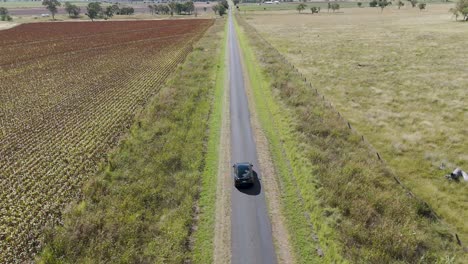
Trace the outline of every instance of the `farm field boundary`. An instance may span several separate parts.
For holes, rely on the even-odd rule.
[[[261,113],[262,124],[267,132],[275,159],[275,163],[280,169],[285,197],[285,204],[298,204],[298,195],[304,202],[304,206],[295,213],[287,213],[290,230],[296,243],[309,239],[322,246],[321,250],[316,252],[305,252],[306,247],[295,244],[299,262],[321,255],[330,261],[335,261],[343,257],[350,261],[393,262],[399,259],[408,262],[423,260],[431,262],[460,262],[461,258],[454,257],[462,250],[456,244],[456,239],[446,227],[432,217],[425,204],[406,195],[404,189],[398,188],[387,167],[379,161],[372,149],[358,134],[352,131],[348,125],[327,102],[312,89],[301,74],[283,60],[281,55],[250,26],[240,19],[241,23],[255,52],[259,67],[251,67],[261,73],[263,81],[254,86],[257,90],[256,100]],[[294,227],[294,218],[303,217],[303,211],[309,214],[317,234],[307,226],[303,227],[302,238],[298,226]],[[286,160],[290,162],[292,171],[288,172]],[[293,184],[289,178],[296,178],[297,184]],[[423,247],[425,251],[408,250]]]
[[[63,211],[69,203],[83,199],[82,186],[102,165],[108,163],[107,153],[114,147],[133,122],[135,117],[152,97],[157,94],[167,79],[192,50],[192,46],[212,24],[214,20],[194,20],[177,37],[160,41],[142,41],[156,36],[147,32],[139,37],[141,41],[111,49],[92,49],[85,53],[71,51],[35,59],[22,63],[0,68],[2,88],[0,92],[0,157],[0,169],[2,173],[0,177],[0,262],[26,262],[42,247],[44,227],[63,225]],[[87,26],[98,26],[99,23],[69,23],[70,30]],[[46,26],[51,31],[67,24],[61,23],[51,23]],[[5,32],[27,31],[29,25],[23,25]],[[153,27],[167,22],[145,21],[147,26]],[[28,51],[19,46],[14,48],[17,54]],[[44,45],[43,50],[53,49],[53,45]],[[89,43],[102,41],[92,38]],[[0,46],[2,52],[10,47]],[[181,23],[179,19],[171,23]],[[165,31],[169,36],[172,31]]]
[[[85,188],[85,199],[66,213],[64,226],[52,231],[45,240],[49,242],[40,259],[46,263],[60,259],[69,262],[85,262],[89,260],[101,262],[132,262],[179,263],[192,259],[191,233],[203,223],[195,208],[204,206],[205,192],[211,185],[206,182],[216,177],[206,172],[208,166],[212,165],[210,160],[215,156],[217,132],[216,127],[219,123],[219,105],[214,104],[222,88],[217,84],[219,76],[217,67],[221,49],[219,44],[222,37],[223,21],[217,21],[195,45],[193,51],[156,96],[134,122],[129,136],[121,142],[118,148],[110,157],[109,162]],[[78,237],[72,235],[82,229],[84,225],[90,232],[82,233]]]

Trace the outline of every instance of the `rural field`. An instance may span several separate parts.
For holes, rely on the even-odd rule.
[[[88,22],[73,22],[25,24],[0,32],[0,84],[0,191],[0,262],[25,262],[33,256],[41,246],[43,228],[62,223],[62,213],[68,203],[82,199],[82,185],[98,170],[99,164],[106,164],[108,151],[115,146],[121,136],[128,130],[134,119],[148,100],[158,93],[168,77],[192,50],[192,46],[212,24],[213,20],[163,20],[159,21],[121,21],[94,23]]]
[[[443,177],[457,167],[468,170],[468,129],[464,124],[468,118],[468,109],[466,104],[468,81],[468,62],[465,48],[468,44],[468,27],[466,23],[456,22],[448,11],[453,5],[429,4],[423,12],[408,5],[400,9],[390,6],[381,12],[380,8],[347,8],[335,13],[323,11],[313,15],[306,10],[300,15],[297,11],[255,12],[240,12],[242,18],[283,54],[288,61],[295,66],[312,85],[312,89],[317,89],[379,153],[395,174],[419,197],[428,202],[445,223],[458,234],[463,244],[468,240],[468,226],[465,220],[468,216],[468,185],[464,182],[449,181]]]
[[[468,172],[467,126],[468,70],[468,22],[457,21],[448,10],[455,5],[430,0],[413,8],[408,0],[381,8],[370,8],[367,1],[359,9],[356,2],[333,2],[335,10],[327,12],[327,2],[298,2],[271,4],[221,2],[174,2],[154,5],[126,2],[134,7],[135,14],[111,16],[122,7],[91,4],[85,12],[87,2],[73,2],[83,9],[70,18],[60,6],[55,20],[40,14],[47,13],[39,1],[3,2],[0,30],[0,263],[214,263],[218,264],[371,263],[424,263],[451,264],[466,263],[468,248],[468,183],[443,177],[458,167]],[[82,21],[92,16],[96,11],[95,22]],[[322,8],[312,15],[311,7]],[[305,3],[302,13],[295,9]]]

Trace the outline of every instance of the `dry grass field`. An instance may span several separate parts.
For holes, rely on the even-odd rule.
[[[312,85],[322,93],[379,152],[402,180],[420,197],[426,200],[444,220],[452,226],[464,242],[468,242],[468,226],[465,221],[468,217],[468,183],[447,181],[443,176],[458,166],[468,171],[468,127],[466,123],[468,115],[468,63],[466,49],[468,45],[468,23],[455,22],[448,12],[451,5],[429,4],[426,11],[406,6],[399,10],[395,7],[388,7],[382,13],[376,8],[348,8],[334,14],[323,12],[317,15],[299,14],[294,11],[260,12],[250,12],[243,16],[253,26],[311,81]]]

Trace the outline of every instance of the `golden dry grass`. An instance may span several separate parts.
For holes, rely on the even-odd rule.
[[[400,11],[395,7],[388,7],[381,14],[378,8],[345,8],[336,14],[322,13],[318,15],[304,14],[300,15],[293,11],[269,12],[253,12],[243,17],[288,58],[335,106],[374,146],[395,171],[416,194],[430,203],[434,208],[460,235],[463,241],[468,242],[468,225],[464,222],[468,217],[468,183],[448,182],[443,176],[458,166],[468,171],[468,128],[466,124],[468,108],[468,63],[466,49],[468,45],[468,23],[455,22],[447,11],[452,5],[427,5],[427,11],[420,12],[417,8],[403,7]],[[438,168],[445,163],[445,169]]]

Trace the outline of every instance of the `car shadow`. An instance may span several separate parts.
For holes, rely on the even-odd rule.
[[[236,187],[239,191],[245,194],[250,195],[259,195],[261,191],[261,186],[260,182],[258,178],[258,175],[256,171],[253,171],[254,182],[253,186],[248,186]]]

